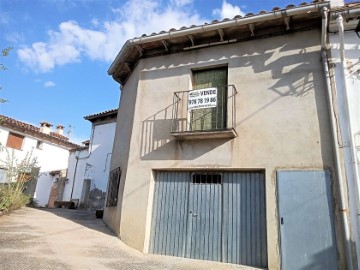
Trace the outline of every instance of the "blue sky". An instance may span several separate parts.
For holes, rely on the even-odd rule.
[[[120,95],[119,86],[106,72],[126,40],[147,33],[157,32],[194,24],[198,25],[215,19],[230,18],[252,12],[256,13],[261,10],[270,10],[274,7],[284,7],[288,4],[299,4],[304,1],[213,0],[130,0],[126,1],[104,0],[0,0],[0,48],[14,47],[9,56],[0,58],[0,62],[6,66],[8,70],[0,72],[1,97],[10,101],[0,105],[0,113],[16,119],[38,126],[39,122],[46,121],[54,125],[61,124],[65,126],[65,135],[69,135],[70,139],[78,143],[90,137],[90,122],[84,120],[83,116],[99,112],[117,107]]]

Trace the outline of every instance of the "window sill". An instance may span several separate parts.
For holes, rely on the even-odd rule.
[[[190,140],[209,139],[217,139],[230,138],[234,138],[238,136],[235,130],[236,129],[230,128],[232,129],[222,130],[203,131],[183,132],[171,132],[172,136],[179,140]]]

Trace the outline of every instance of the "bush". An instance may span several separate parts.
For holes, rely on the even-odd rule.
[[[27,205],[30,201],[30,196],[26,194],[27,184],[31,178],[36,177],[32,173],[34,168],[36,167],[36,159],[32,157],[32,153],[27,153],[23,159],[19,159],[15,156],[14,151],[10,153],[7,149],[0,145],[0,151],[6,151],[6,156],[5,160],[0,160],[0,164],[2,168],[5,168],[6,172],[6,183],[0,183],[0,211],[4,213],[8,213],[12,211],[20,208]]]
[[[23,183],[10,183],[12,184],[8,184],[0,185],[0,210],[5,213],[8,213],[14,210],[19,209],[29,203],[30,199],[28,195],[24,194],[22,190]]]

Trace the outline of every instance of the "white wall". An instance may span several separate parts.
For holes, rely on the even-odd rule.
[[[116,122],[109,123],[100,125],[95,125],[94,130],[93,140],[92,141],[91,154],[87,163],[92,167],[88,167],[85,173],[85,177],[92,180],[92,188],[96,187],[104,191],[106,191],[112,150],[113,143],[116,125]]]
[[[65,185],[63,197],[63,201],[69,201],[72,199],[78,199],[80,200],[83,182],[84,180],[84,173],[88,155],[89,154],[87,150],[71,152],[68,160],[68,165],[67,178],[68,180]],[[75,176],[75,182],[73,181]],[[78,155],[79,159],[76,158]],[[72,192],[72,197],[71,195]]]
[[[351,222],[352,226],[353,240],[357,242],[357,246],[358,258],[360,258],[360,221],[358,213],[360,212],[358,195],[356,191],[360,184],[360,179],[354,173],[354,162],[352,156],[352,151],[355,151],[357,155],[357,160],[356,160],[358,175],[360,174],[360,168],[359,164],[360,158],[360,97],[360,39],[354,31],[346,31],[344,34],[345,59],[346,64],[345,75],[346,78],[344,82],[342,71],[342,66],[340,60],[340,50],[339,37],[338,33],[330,34],[331,54],[332,57],[336,85],[336,91],[339,107],[339,121],[344,153],[346,176],[348,186]],[[351,146],[350,139],[351,137],[355,140],[355,145]],[[352,135],[349,131],[349,123],[351,123],[352,129]],[[346,104],[346,93],[348,96],[348,108]],[[347,109],[349,112],[349,117],[348,119]],[[360,259],[358,261],[360,268]],[[345,89],[345,82],[346,84],[346,92]]]
[[[82,190],[85,178],[91,180],[89,208],[103,208],[102,202],[104,202],[107,186],[112,149],[116,126],[116,122],[110,122],[112,123],[98,124],[94,125],[89,151],[84,151],[78,152],[79,158],[77,165],[76,172],[74,175],[76,164],[75,152],[70,155],[69,160],[69,164],[67,177],[69,180],[65,186],[65,188],[63,200],[70,200],[73,180],[75,174],[75,181],[72,199],[81,199]],[[96,188],[100,190],[104,193],[102,199],[99,198],[98,201],[91,201],[91,192]]]
[[[19,150],[8,148],[10,154],[13,152],[17,159],[20,161],[24,158],[29,154],[33,154],[31,156],[37,159],[37,165],[40,169],[38,181],[34,197],[38,202],[39,206],[45,206],[48,202],[51,187],[54,180],[52,176],[48,173],[55,170],[66,169],[69,155],[69,151],[65,147],[61,147],[55,144],[50,143],[42,140],[43,142],[43,146],[41,150],[36,148],[37,143],[38,139],[23,134],[21,134],[25,136],[21,150]],[[0,126],[0,141],[1,145],[6,146],[8,136],[9,132],[9,129]],[[6,151],[1,151],[0,156],[1,164],[5,165],[5,162],[7,155]],[[22,133],[14,132],[20,134]]]

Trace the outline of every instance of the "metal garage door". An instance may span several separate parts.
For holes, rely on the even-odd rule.
[[[157,172],[156,177],[150,247],[150,252],[158,254],[168,255],[249,265],[267,268],[266,220],[265,205],[265,181],[263,172]]]
[[[278,195],[280,224],[281,246],[282,269],[324,269],[333,270],[338,269],[332,210],[332,199],[330,185],[330,176],[329,172],[323,171],[279,171],[277,175],[278,177]]]

